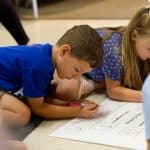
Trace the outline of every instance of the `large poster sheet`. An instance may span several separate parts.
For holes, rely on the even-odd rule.
[[[145,132],[144,125],[143,111],[142,104],[140,103],[135,103],[123,102],[113,101],[109,99],[104,100],[100,105],[99,113],[95,118],[87,119],[81,119],[77,118],[72,120],[49,135],[50,136],[67,139],[89,142],[108,145],[120,147],[125,148],[134,149],[145,150],[146,148]]]

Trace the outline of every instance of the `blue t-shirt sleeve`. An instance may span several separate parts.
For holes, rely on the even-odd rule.
[[[145,82],[143,86],[142,92],[143,94],[143,99],[142,97],[143,101],[143,106],[144,116],[145,124],[146,136],[147,140],[150,140],[150,75],[149,75]]]
[[[43,97],[48,95],[48,93],[50,86],[50,79],[47,73],[41,70],[31,69],[26,69],[22,72],[24,73],[23,76],[23,95],[26,97]]]

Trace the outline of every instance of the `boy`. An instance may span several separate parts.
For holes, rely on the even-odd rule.
[[[87,25],[78,25],[80,26],[75,26],[66,32],[58,41],[55,46],[49,44],[41,45],[24,46],[4,47],[0,48],[0,89],[1,89],[0,96],[0,105],[2,109],[3,118],[3,122],[10,126],[21,126],[28,123],[30,116],[30,111],[28,107],[21,101],[17,98],[11,95],[21,88],[23,89],[23,96],[27,98],[28,105],[33,113],[39,116],[46,118],[65,118],[80,117],[85,118],[94,116],[98,111],[98,109],[94,103],[87,106],[82,107],[80,106],[76,107],[70,106],[60,106],[52,104],[53,99],[47,96],[51,90],[52,91],[51,81],[53,80],[53,76],[55,68],[59,77],[68,79],[77,78],[83,73],[91,71],[91,69],[98,66],[102,57],[103,53],[102,48],[102,40],[96,31]]]
[[[143,91],[142,89],[143,95],[143,109],[144,113],[145,125],[146,133],[147,145],[147,149],[150,150],[150,75],[149,75],[146,80],[143,86]]]

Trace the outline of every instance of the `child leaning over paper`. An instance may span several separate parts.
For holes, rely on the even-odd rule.
[[[69,80],[65,79],[58,82],[57,91],[56,95],[60,98],[64,99],[73,100],[77,100],[90,93],[96,91],[100,91],[106,87],[106,91],[108,96],[113,99],[122,101],[137,102],[141,102],[142,95],[141,92],[142,85],[146,77],[150,71],[150,7],[143,7],[137,11],[137,12],[132,18],[129,23],[127,27],[105,28],[101,28],[97,29],[98,34],[103,40],[103,52],[104,50],[102,62],[99,66],[83,76],[81,78]]]

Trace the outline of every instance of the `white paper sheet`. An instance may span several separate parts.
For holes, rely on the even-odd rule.
[[[140,103],[133,103],[123,102],[113,101],[109,99],[107,99],[102,103],[101,104],[99,113],[95,118],[91,119],[74,119],[68,123],[58,129],[49,135],[50,136],[68,139],[82,141],[96,143],[114,146],[133,149],[145,150],[146,148],[144,122],[142,104]]]

